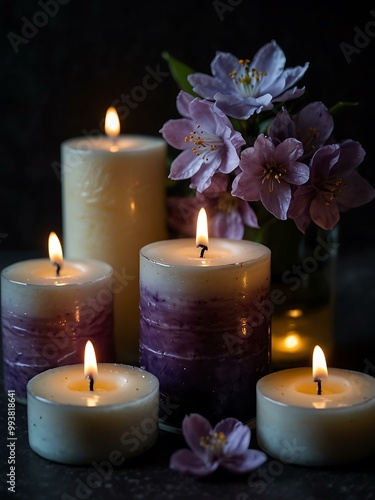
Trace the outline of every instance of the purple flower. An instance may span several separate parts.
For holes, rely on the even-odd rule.
[[[208,420],[198,414],[191,414],[184,418],[182,425],[183,435],[190,449],[181,449],[173,454],[170,461],[170,467],[175,470],[201,477],[206,476],[215,471],[220,466],[236,474],[248,472],[257,468],[267,460],[266,454],[260,451],[249,449],[251,433],[250,429],[235,418],[227,418],[218,423],[213,430]]]
[[[166,141],[172,146],[183,151],[172,163],[169,177],[174,180],[178,180],[191,178],[190,187],[201,192],[209,186],[213,175],[217,172],[230,173],[238,166],[240,149],[245,143],[240,133],[234,130],[230,121],[225,115],[210,102],[195,98],[181,90],[177,98],[177,109],[184,118],[180,119],[173,119],[166,122],[160,131]]]
[[[260,134],[257,138],[253,146],[244,150],[241,155],[240,168],[242,172],[237,175],[233,182],[232,194],[248,201],[261,201],[265,208],[276,217],[283,220],[287,219],[287,214],[292,196],[291,186],[304,184],[309,178],[309,169],[307,165],[297,161],[303,152],[303,147],[301,142],[293,138],[287,139],[275,146],[270,138]]]
[[[320,102],[312,102],[304,107],[292,117],[291,117],[286,109],[282,109],[276,116],[271,124],[268,132],[274,143],[278,144],[288,138],[295,138],[302,142],[304,150],[304,155],[299,159],[305,161],[310,158],[319,147],[327,143],[331,136],[334,126],[333,119],[324,104]]]
[[[339,212],[363,205],[373,200],[375,196],[375,189],[357,172],[357,168],[363,161],[366,152],[358,142],[351,140],[347,140],[341,143],[323,146],[313,156],[310,165],[311,173],[310,180],[307,184],[299,187],[295,192],[288,216],[295,220],[297,227],[304,233],[311,220],[322,228],[328,230],[334,228],[340,218]]]
[[[200,208],[205,207],[208,218],[208,231],[210,237],[221,237],[233,239],[242,239],[246,226],[257,228],[259,227],[256,215],[254,211],[247,202],[237,197],[232,196],[230,192],[231,188],[229,176],[220,173],[213,176],[211,184],[206,190],[201,193],[197,192],[195,198],[189,197],[170,197],[167,199],[168,213],[168,225],[180,235],[195,237],[196,229],[196,219]]]
[[[293,85],[302,78],[308,67],[308,62],[303,67],[285,68],[286,58],[284,53],[277,43],[273,40],[261,48],[255,55],[252,61],[245,59],[239,59],[230,53],[218,51],[211,64],[212,76],[200,73],[195,73],[188,76],[188,80],[197,94],[206,99],[214,100],[217,107],[229,116],[240,119],[246,119],[255,113],[259,113],[273,108],[273,103],[287,101],[300,97],[304,92],[304,88],[299,89]]]

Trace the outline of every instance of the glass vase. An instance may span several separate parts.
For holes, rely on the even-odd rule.
[[[328,232],[313,224],[310,225],[304,234],[300,232],[292,220],[281,221],[273,218],[259,230],[256,239],[271,249],[271,275],[270,314],[272,314],[271,341],[271,366],[273,370],[299,366],[312,366],[312,355],[315,344],[320,346],[328,358],[333,348],[334,334],[335,280],[338,244],[338,227]]]

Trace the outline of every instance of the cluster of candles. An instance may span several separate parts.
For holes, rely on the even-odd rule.
[[[270,252],[267,247],[250,241],[208,238],[207,219],[204,209],[200,213],[196,239],[165,239],[163,189],[165,144],[158,139],[120,136],[107,130],[107,135],[99,138],[73,139],[63,144],[63,190],[64,236],[70,257],[64,259],[61,246],[54,232],[50,236],[49,258],[18,262],[2,271],[2,302],[3,346],[6,390],[15,390],[17,401],[27,403],[29,442],[32,449],[44,458],[65,464],[83,464],[107,458],[116,450],[126,459],[148,450],[156,441],[159,427],[180,433],[183,416],[192,412],[202,413],[214,424],[223,418],[234,417],[250,425],[255,423],[259,446],[270,455],[281,459],[289,448],[297,450],[292,463],[308,465],[330,465],[363,458],[375,451],[375,380],[366,374],[340,369],[327,369],[323,353],[317,349],[313,357],[313,368],[298,368],[269,373],[271,338],[271,319],[267,313],[270,289]],[[135,286],[125,286],[119,291],[116,279],[125,267]],[[124,364],[127,350],[134,361],[136,344],[137,363]],[[162,408],[173,408],[163,415]]]

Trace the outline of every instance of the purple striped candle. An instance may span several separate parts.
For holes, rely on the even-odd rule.
[[[1,274],[2,335],[5,391],[14,390],[17,402],[26,403],[26,386],[28,381],[42,371],[59,366],[82,362],[86,341],[91,340],[95,346],[99,362],[109,362],[114,360],[113,307],[113,284],[112,267],[104,262],[93,260],[65,260],[57,277],[55,268],[48,259],[34,259],[19,262],[6,267]]]
[[[223,418],[233,417],[249,424],[256,416],[255,402],[257,381],[269,372],[270,350],[270,317],[269,313],[270,251],[267,247],[250,241],[211,238],[208,249],[201,258],[194,239],[181,239],[161,241],[147,245],[140,250],[140,366],[158,377],[160,384],[160,412],[161,428],[179,433],[183,417],[193,412],[202,413],[214,425]]]

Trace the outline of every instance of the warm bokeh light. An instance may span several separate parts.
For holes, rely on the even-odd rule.
[[[319,347],[321,346],[316,345],[313,352],[313,379],[315,380],[324,378],[328,376],[328,371],[325,356],[323,350]]]
[[[286,315],[291,318],[298,318],[303,316],[303,311],[300,309],[291,309],[287,311]]]
[[[63,256],[62,247],[59,239],[55,232],[51,232],[49,235],[48,245],[49,253],[49,257],[53,265],[55,265],[59,268],[61,268],[63,264]]]
[[[284,341],[285,345],[288,349],[294,349],[298,347],[300,343],[300,338],[298,334],[293,334],[295,333],[287,335]]]
[[[118,114],[115,108],[111,106],[111,107],[108,108],[105,119],[105,126],[104,126],[106,134],[111,137],[116,137],[119,135],[120,131],[120,123],[119,119]]]
[[[208,247],[208,228],[207,215],[205,209],[202,207],[199,212],[197,220],[196,237],[196,246],[203,246]]]
[[[93,377],[98,374],[96,357],[94,347],[91,341],[87,341],[85,348],[84,357],[84,373],[85,377],[89,377],[89,376]]]

